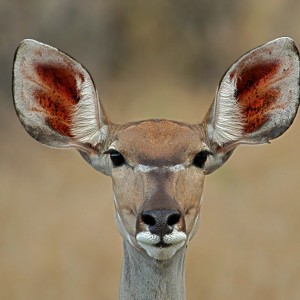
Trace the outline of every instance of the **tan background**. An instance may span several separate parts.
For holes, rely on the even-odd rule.
[[[113,120],[119,122],[148,118],[166,118],[199,123],[212,101],[217,84],[227,67],[246,51],[276,37],[284,35],[291,36],[300,46],[300,2],[295,0],[211,1],[130,1],[55,0],[42,1],[0,0],[0,137],[0,300],[69,300],[117,299],[121,263],[121,241],[113,222],[113,205],[110,179],[90,168],[75,151],[59,151],[44,147],[29,137],[22,128],[14,112],[11,93],[11,70],[14,51],[22,39],[30,37],[55,46],[70,54],[84,64],[92,73],[105,107]],[[225,166],[207,178],[199,232],[189,247],[187,262],[187,299],[277,300],[286,299],[293,300],[300,299],[300,203],[299,199],[300,171],[300,115],[291,129],[270,146],[240,147]]]

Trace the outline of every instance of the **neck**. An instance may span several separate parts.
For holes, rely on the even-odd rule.
[[[185,248],[181,249],[170,259],[160,261],[150,257],[145,252],[137,250],[127,242],[124,240],[124,258],[122,270],[120,292],[120,300],[139,299],[147,300],[148,299],[160,299],[185,300],[185,295],[184,271],[185,261]]]

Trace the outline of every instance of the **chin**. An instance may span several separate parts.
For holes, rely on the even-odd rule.
[[[185,240],[181,242],[174,245],[169,245],[165,247],[149,245],[147,245],[140,243],[139,244],[147,253],[149,256],[157,260],[166,260],[172,258],[178,250],[182,248],[185,244]]]

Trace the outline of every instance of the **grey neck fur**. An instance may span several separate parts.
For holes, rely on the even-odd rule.
[[[120,294],[120,300],[133,300],[137,299],[142,300],[151,300],[155,299],[160,300],[185,300],[185,286],[184,277],[185,257],[186,247],[180,250],[170,259],[160,261],[150,257],[145,253],[136,249],[126,241],[124,241],[124,258],[121,277]]]

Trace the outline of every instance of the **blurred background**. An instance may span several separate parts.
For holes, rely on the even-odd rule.
[[[46,300],[55,299],[70,300],[117,299],[122,256],[122,245],[113,220],[113,200],[110,179],[89,167],[74,150],[59,151],[45,147],[30,138],[20,124],[14,111],[11,92],[11,76],[14,51],[23,38],[33,38],[61,49],[80,61],[92,74],[107,112],[113,121],[120,122],[149,118],[166,118],[195,123],[201,121],[214,97],[215,90],[224,71],[243,53],[278,36],[291,36],[300,47],[300,2],[295,0],[230,0],[181,1],[177,0],[143,1],[121,0],[102,1],[56,0],[41,1],[0,0],[0,58],[1,62],[0,89],[0,213],[0,300]],[[186,273],[187,299],[204,299],[209,300],[230,299],[259,300],[300,299],[300,203],[299,199],[300,167],[300,118],[299,114],[290,130],[271,145],[240,147],[224,167],[207,177],[201,216],[201,226],[188,251]]]

